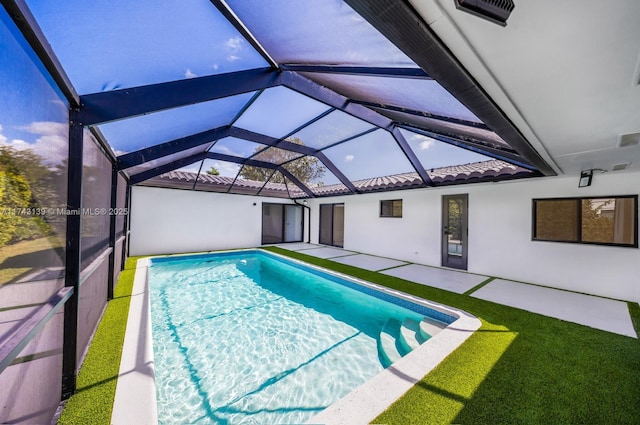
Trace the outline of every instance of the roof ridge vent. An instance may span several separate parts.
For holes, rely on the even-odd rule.
[[[506,27],[506,22],[515,6],[513,0],[454,0],[455,2],[456,8],[460,9],[495,23]]]
[[[624,147],[635,146],[640,145],[640,131],[635,133],[623,134],[619,135],[618,140],[617,146],[620,148]]]

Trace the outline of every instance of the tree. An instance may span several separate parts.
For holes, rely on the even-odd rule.
[[[260,151],[261,148],[257,148],[253,159],[276,164],[283,164],[283,167],[304,184],[308,184],[312,182],[316,185],[322,185],[322,181],[318,181],[325,173],[326,169],[316,157],[308,156],[299,157],[298,153],[278,148],[271,147]],[[250,166],[244,166],[239,175],[247,180],[266,181],[273,175],[273,170],[265,168]],[[282,173],[275,173],[270,181],[276,183],[285,183]],[[305,145],[300,138],[287,139],[287,141],[301,145]]]
[[[213,175],[217,176],[220,175],[220,172],[216,167],[212,166],[206,173],[209,175]]]
[[[42,158],[28,149],[19,151],[7,146],[0,146],[0,206],[2,210],[0,214],[0,246],[26,240],[34,239],[50,235],[53,231],[51,224],[47,222],[45,216],[33,213],[37,208],[41,214],[43,208],[56,207],[60,204],[50,204],[57,200],[55,191],[49,187],[56,179],[56,172],[51,170],[42,164]]]

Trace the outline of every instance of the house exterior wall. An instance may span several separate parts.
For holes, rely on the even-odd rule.
[[[262,202],[279,203],[292,203],[289,199],[271,198],[151,187],[136,186],[132,187],[131,213],[130,256],[164,254],[252,247],[261,246],[261,220]]]
[[[308,200],[311,211],[311,243],[318,243],[319,204],[324,203],[345,203],[345,226],[344,249],[352,250],[434,266],[441,266],[441,199],[444,194],[469,194],[469,221],[468,272],[481,274],[619,299],[640,302],[640,249],[579,244],[532,241],[532,199],[541,198],[638,195],[640,190],[640,173],[618,173],[596,174],[590,187],[577,188],[577,176],[544,178],[506,182],[452,186],[438,189],[421,189],[326,198]],[[141,187],[134,187],[132,195],[131,239],[131,256],[260,246],[261,241],[261,202],[292,202],[283,199]],[[403,218],[379,217],[380,200],[403,199]],[[303,239],[307,240],[306,226]]]
[[[640,190],[640,173],[596,173],[591,187],[577,188],[577,176],[532,179],[507,182],[465,185],[436,189],[424,189],[357,195],[311,200],[312,216],[311,242],[318,242],[318,204],[345,202],[345,229],[344,248],[434,266],[441,266],[441,199],[443,195],[468,193],[469,197],[469,222],[468,271],[481,274],[625,300],[640,301],[640,249],[632,248],[536,241],[532,241],[532,199],[541,198],[637,195]],[[380,200],[403,199],[403,218],[379,218]]]

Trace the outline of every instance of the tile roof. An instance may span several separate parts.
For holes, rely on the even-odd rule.
[[[444,185],[531,177],[534,173],[527,169],[499,160],[492,160],[425,170],[435,186]],[[288,184],[257,181],[205,174],[201,174],[198,179],[197,190],[220,192],[226,192],[232,187],[231,193],[252,194],[259,194],[265,196],[300,198],[307,196],[305,192],[292,183]],[[357,190],[363,192],[426,187],[416,172],[398,174],[360,180],[352,182]],[[141,183],[143,185],[193,189],[198,173],[182,171],[172,171]],[[314,194],[320,196],[327,196],[348,193],[348,189],[342,184],[310,187]]]

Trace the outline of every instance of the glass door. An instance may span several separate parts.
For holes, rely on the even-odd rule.
[[[287,242],[301,242],[303,237],[303,212],[302,207],[298,205],[262,203],[262,244],[269,244]]]
[[[295,205],[284,205],[285,213],[284,242],[299,242],[303,240],[303,210],[301,206]]]
[[[319,243],[321,244],[342,247],[344,246],[344,204],[320,204],[320,226]]]
[[[442,266],[466,270],[467,268],[467,248],[468,226],[468,194],[460,195],[446,195],[442,197]]]

